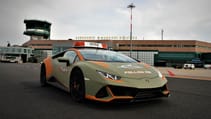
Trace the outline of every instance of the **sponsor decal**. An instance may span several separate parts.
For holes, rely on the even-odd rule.
[[[126,69],[140,69],[144,67],[132,64],[126,64],[128,65],[123,65],[119,66],[119,68]]]
[[[151,74],[153,72],[149,71],[126,71],[123,73],[128,74]]]
[[[60,67],[59,69],[63,72],[68,72],[70,70],[66,67]]]
[[[91,80],[89,78],[85,77],[84,80]]]
[[[145,82],[149,83],[151,82],[147,79],[145,79]]]

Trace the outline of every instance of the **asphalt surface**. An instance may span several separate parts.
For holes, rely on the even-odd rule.
[[[0,119],[211,119],[211,81],[186,79],[168,78],[169,82],[169,87],[172,95],[168,98],[156,99],[158,100],[145,101],[137,103],[111,104],[98,103],[94,102],[88,101],[82,104],[78,103],[72,101],[68,93],[64,91],[57,88],[51,86],[45,87],[40,87],[39,80],[39,64],[6,64],[0,63]]]

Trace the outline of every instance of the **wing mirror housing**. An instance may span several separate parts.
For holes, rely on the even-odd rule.
[[[68,58],[59,57],[58,60],[58,62],[62,63],[66,63],[66,66],[70,66],[70,62]]]

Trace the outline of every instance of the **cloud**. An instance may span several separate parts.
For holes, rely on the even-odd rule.
[[[144,37],[147,40],[160,39],[160,35],[161,29],[164,29],[164,39],[175,40],[189,39],[192,40],[202,40],[211,42],[211,16],[209,12],[211,9],[210,7],[211,1],[209,0],[137,0],[68,0],[53,1],[47,0],[20,0],[16,1],[12,0],[4,0],[0,2],[1,25],[0,34],[0,44],[5,46],[7,41],[9,41],[13,44],[22,44],[30,38],[23,35],[25,28],[24,19],[35,19],[46,20],[52,23],[52,28],[51,39],[63,39],[74,38],[80,35],[91,35],[95,36],[104,35],[129,35],[130,12],[126,6],[132,2],[137,6],[133,10],[133,34],[141,39]]]
[[[153,36],[157,36],[158,40],[160,35],[159,36],[160,31],[162,28],[165,30],[164,35],[165,35],[167,39],[187,39],[204,40],[211,41],[209,37],[211,36],[208,34],[203,34],[197,31],[200,27],[201,28],[201,32],[207,32],[207,30],[211,31],[205,27],[209,27],[207,26],[203,26],[203,24],[209,25],[210,27],[210,18],[209,9],[210,9],[208,5],[210,2],[206,0],[199,1],[189,0],[182,0],[172,1],[166,0],[160,1],[162,0],[158,1],[151,1],[146,4],[145,4],[144,8],[140,9],[138,9],[138,11],[141,15],[137,18],[143,19],[138,24],[137,22],[138,26],[142,26],[142,29],[144,33],[146,33],[147,37],[151,38]],[[150,34],[150,32],[154,31],[154,34],[158,34],[156,35]]]

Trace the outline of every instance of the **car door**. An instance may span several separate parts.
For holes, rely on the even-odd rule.
[[[59,80],[60,84],[61,82],[63,86],[68,87],[69,83],[70,73],[73,67],[73,65],[75,61],[76,57],[77,59],[77,53],[76,55],[75,51],[68,51],[64,53],[63,57],[64,59],[68,59],[69,60],[68,64],[67,62],[62,62],[58,60],[56,61],[58,62],[57,69],[57,76],[56,76]]]

